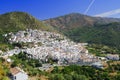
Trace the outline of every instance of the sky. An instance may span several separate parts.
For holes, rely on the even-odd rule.
[[[75,13],[79,13],[88,15],[92,16],[100,14],[101,15],[103,13],[114,11],[118,9],[120,10],[120,0],[0,0],[0,14],[4,14],[2,13],[17,11],[26,12],[32,15],[38,19],[43,20],[56,17],[61,16],[66,14]],[[109,17],[113,17],[120,18],[120,12],[118,13],[113,15],[107,16]]]

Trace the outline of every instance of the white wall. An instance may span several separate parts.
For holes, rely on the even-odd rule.
[[[24,73],[20,72],[17,74],[13,76],[15,77],[16,75],[16,79],[12,79],[15,80],[28,80],[28,75]]]

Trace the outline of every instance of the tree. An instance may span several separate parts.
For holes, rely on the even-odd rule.
[[[65,80],[73,80],[72,77],[72,75],[66,74],[64,76]]]
[[[59,73],[59,68],[56,66],[55,66],[53,71],[51,72],[54,73]]]
[[[87,76],[75,74],[73,76],[73,80],[89,80],[85,77]]]

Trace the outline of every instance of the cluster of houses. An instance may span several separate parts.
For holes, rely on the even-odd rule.
[[[110,60],[115,61],[119,61],[120,59],[118,54],[108,54],[104,57],[98,57],[99,59],[100,60],[104,62],[106,62]],[[91,65],[96,68],[103,69],[104,67],[104,65],[100,62],[96,62]]]
[[[74,63],[81,64],[86,64],[84,63],[90,64],[96,62],[100,61],[99,60],[97,57],[91,54],[89,54],[87,49],[85,49],[84,45],[88,45],[85,43],[76,43],[70,40],[64,36],[60,34],[54,32],[50,32],[38,30],[27,29],[29,30],[24,31],[20,31],[14,34],[12,33],[7,34],[6,37],[9,36],[7,35],[12,36],[9,39],[10,43],[19,43],[17,42],[22,43],[20,42],[26,43],[30,42],[39,43],[39,42],[43,44],[40,46],[36,45],[35,47],[22,49],[15,49],[8,52],[3,55],[10,55],[17,54],[21,51],[22,51],[28,54],[28,57],[41,60],[43,61],[47,61],[48,58],[52,58],[54,60],[58,60],[58,64],[76,64]]]
[[[6,34],[6,38],[7,36],[11,36],[9,39],[10,43],[17,42],[24,42],[24,43],[28,42],[32,42],[36,43],[41,42],[42,44],[46,44],[52,42],[53,41],[60,40],[65,38],[67,37],[63,36],[62,35],[55,32],[50,32],[38,30],[27,29],[26,31],[19,31],[15,34],[12,33],[12,32],[8,34]]]

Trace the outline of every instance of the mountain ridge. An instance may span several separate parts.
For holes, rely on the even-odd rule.
[[[62,28],[67,27],[67,28],[70,27],[77,25],[78,27],[85,26],[89,26],[87,25],[92,26],[93,26],[97,24],[102,24],[100,23],[105,24],[107,24],[113,22],[120,22],[120,19],[118,18],[107,18],[97,17],[93,17],[86,15],[85,15],[78,13],[70,13],[72,14],[68,14],[63,16],[52,18],[45,20],[43,21],[46,23],[56,28],[57,27],[58,29],[58,25],[60,27],[64,27]],[[63,24],[71,24],[67,26]],[[53,24],[56,23],[58,24]],[[75,25],[70,25],[73,24]],[[64,25],[61,25],[62,24]],[[81,26],[78,26],[79,25]]]

